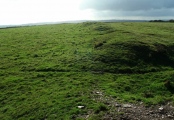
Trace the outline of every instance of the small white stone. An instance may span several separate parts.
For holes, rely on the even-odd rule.
[[[88,116],[87,114],[86,119],[89,118],[89,114]]]
[[[159,108],[160,112],[161,111],[165,109],[162,107]]]
[[[78,106],[79,109],[81,109],[85,107],[86,106]]]
[[[164,115],[162,115],[162,119],[164,119]]]
[[[121,107],[121,104],[115,104],[116,107]]]
[[[173,116],[172,115],[168,115],[168,118],[173,118]]]
[[[131,108],[132,106],[128,104],[123,104],[123,107],[126,108]]]

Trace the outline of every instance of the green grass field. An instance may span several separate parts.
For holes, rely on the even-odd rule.
[[[109,109],[108,106],[101,102],[94,99],[93,91],[100,91],[106,95],[120,102],[142,102],[146,105],[163,104],[167,103],[169,101],[174,103],[174,27],[173,23],[112,23],[86,22],[85,23],[49,25],[25,27],[0,29],[0,115],[0,120],[9,120],[38,119],[42,120],[65,119],[77,119],[90,111],[95,114],[99,113],[100,111]],[[83,109],[79,109],[80,104],[81,105],[86,107]]]

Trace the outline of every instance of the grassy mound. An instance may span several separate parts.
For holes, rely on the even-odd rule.
[[[94,65],[95,70],[99,71],[117,73],[143,73],[154,72],[169,69],[174,67],[174,61],[173,57],[174,53],[174,45],[167,45],[159,43],[147,43],[139,41],[135,41],[131,40],[130,41],[118,42],[113,42],[108,44],[102,42],[95,44],[94,48],[94,52],[96,53],[94,56],[94,61],[96,62],[95,67]]]

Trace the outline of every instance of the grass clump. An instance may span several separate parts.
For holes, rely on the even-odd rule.
[[[101,103],[101,104],[98,105],[94,111],[94,113],[98,114],[99,113],[103,111],[107,111],[108,110],[107,106]]]

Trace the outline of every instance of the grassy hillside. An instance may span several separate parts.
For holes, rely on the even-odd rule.
[[[86,114],[97,114],[101,111],[106,111],[110,109],[104,102],[96,100],[96,91],[100,92],[119,102],[142,102],[147,105],[160,104],[164,104],[169,101],[174,102],[174,25],[171,23],[111,23],[89,22],[74,24],[68,24],[50,25],[26,27],[4,29],[0,29],[0,97],[0,119],[4,120],[15,119],[46,119],[50,120],[57,119],[76,119]],[[78,106],[84,106],[84,109],[79,109]]]

